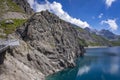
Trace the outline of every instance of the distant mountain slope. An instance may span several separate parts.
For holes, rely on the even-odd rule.
[[[103,29],[99,31],[98,31],[94,29],[88,28],[89,27],[83,29],[91,33],[93,33],[99,36],[101,36],[105,38],[110,41],[114,41],[119,40],[120,36],[120,35],[117,35],[113,33],[113,32],[109,30]]]
[[[87,28],[85,29],[79,28],[81,27],[76,27],[76,29],[77,29],[79,33],[79,37],[84,40],[87,44],[89,46],[108,46],[112,44],[108,41],[108,40],[101,36],[96,34],[94,30],[94,32],[91,30]],[[89,32],[89,30],[90,30],[90,31]]]
[[[102,29],[99,33],[100,35],[110,40],[113,40],[117,38],[117,35],[116,35],[110,31],[108,30]]]

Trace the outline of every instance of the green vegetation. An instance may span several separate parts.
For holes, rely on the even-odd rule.
[[[112,41],[111,40],[112,46],[120,46],[120,40],[116,41]]]
[[[98,46],[109,45],[110,44],[109,40],[106,39],[101,36],[99,36],[95,34],[91,34],[94,39],[98,41],[94,42],[90,42],[89,45],[94,46]]]
[[[10,34],[16,30],[16,28],[23,24],[23,23],[27,21],[24,19],[11,19],[9,20],[13,20],[14,23],[12,24],[6,24],[5,22],[6,20],[1,21],[0,24],[0,29],[1,27],[4,31],[4,33],[8,35],[9,34]]]
[[[92,38],[96,40],[95,42],[88,42],[88,45],[93,46],[101,46],[101,42],[98,41],[101,41],[102,37],[99,36],[95,34],[91,34]]]
[[[79,30],[81,32],[87,32],[85,30],[79,27],[76,27],[75,25],[75,29]]]
[[[5,37],[6,36],[0,35],[0,38],[4,39]]]
[[[91,46],[103,46],[99,43],[95,42],[89,42],[88,45]]]
[[[21,6],[19,6],[12,0],[0,0],[0,17],[4,16],[2,15],[8,12],[17,12],[26,13],[19,7]],[[3,35],[5,32],[6,36],[2,35],[0,35],[0,38],[4,38],[9,34],[10,34],[15,31],[17,27],[24,23],[26,20],[24,19],[9,19],[11,20],[15,23],[11,24],[6,24],[5,21],[7,20],[4,20],[0,21],[0,28],[3,29],[4,33],[3,31]],[[2,34],[2,33],[1,32],[1,34]]]
[[[94,34],[91,34],[92,37],[97,40],[101,40],[105,42],[107,41],[109,41],[101,36],[99,36],[93,33]]]
[[[85,40],[81,39],[78,39],[79,44],[83,46],[87,47],[88,45]]]

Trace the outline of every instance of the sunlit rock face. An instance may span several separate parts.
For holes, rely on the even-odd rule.
[[[4,80],[8,80],[8,76],[9,77],[13,80],[33,80],[35,79],[42,80],[46,77],[45,76],[61,70],[70,67],[74,67],[75,65],[75,59],[83,54],[85,50],[84,49],[79,42],[78,32],[76,30],[73,26],[73,25],[64,21],[60,19],[55,15],[48,12],[48,11],[44,11],[40,13],[35,13],[27,22],[18,28],[14,34],[9,35],[8,39],[9,38],[15,39],[19,39],[19,44],[18,46],[11,49],[7,50],[4,60],[3,64],[1,66],[1,74],[4,75],[0,77],[0,78]],[[4,73],[7,72],[7,75]],[[2,78],[7,77],[4,79]]]
[[[78,41],[78,34],[75,28],[72,27],[72,25],[66,22],[65,22],[57,17],[56,15],[52,14],[47,11],[44,11],[40,13],[37,13],[31,17],[32,18],[28,20],[26,24],[25,24],[17,30],[17,32],[24,41],[37,51],[37,53],[34,52],[35,55],[36,53],[35,57],[38,56],[38,64],[40,65],[44,65],[46,66],[38,67],[38,69],[42,70],[42,72],[46,74],[56,72],[56,70],[59,70],[68,67],[73,67],[75,65],[74,62],[75,58],[76,58],[83,54],[84,52],[84,50],[80,43]],[[29,53],[29,56],[28,56],[32,62],[34,60],[34,56],[33,53]],[[42,61],[40,55],[42,55],[46,57],[46,59]]]

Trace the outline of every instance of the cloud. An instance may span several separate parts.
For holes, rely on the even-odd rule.
[[[112,3],[116,1],[117,0],[106,0],[105,2],[108,8],[111,7]]]
[[[30,3],[31,8],[34,8],[34,3],[35,5],[34,0],[28,0],[29,5]]]
[[[62,5],[59,3],[55,1],[52,3],[48,2],[50,1],[45,0],[46,3],[44,4],[40,4],[35,0],[28,0],[29,3],[32,8],[37,12],[48,10],[53,13],[60,17],[62,19],[66,21],[81,27],[83,28],[87,27],[91,27],[90,26],[86,21],[83,21],[79,19],[71,17],[69,14],[62,9]]]
[[[118,26],[116,22],[116,19],[107,19],[109,20],[105,20],[101,21],[101,24],[108,24],[111,30],[117,30],[118,28]]]
[[[90,68],[91,67],[84,65],[86,66],[84,66],[81,68],[79,70],[77,74],[77,76],[79,76],[89,72]]]
[[[103,17],[103,13],[101,13],[98,17],[98,18],[102,18]]]

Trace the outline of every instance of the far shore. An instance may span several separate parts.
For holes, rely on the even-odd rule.
[[[106,48],[110,46],[87,46],[89,47],[84,47],[85,49],[90,48]]]

